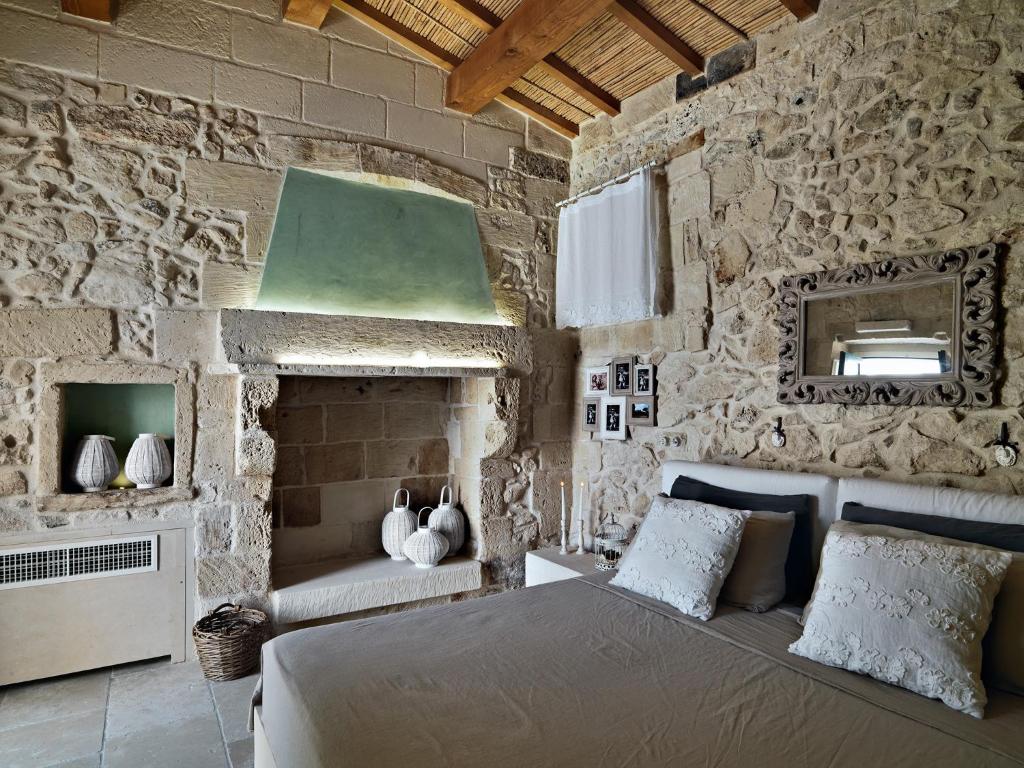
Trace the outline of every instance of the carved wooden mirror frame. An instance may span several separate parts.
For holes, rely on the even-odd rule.
[[[998,336],[996,321],[997,260],[999,245],[992,243],[922,256],[895,257],[879,262],[787,277],[780,282],[780,349],[778,401],[787,404],[861,404],[961,406],[985,407],[992,406]],[[809,376],[804,374],[806,303],[809,298],[842,296],[905,285],[930,284],[950,279],[956,287],[951,372],[927,377],[897,378],[851,376]]]

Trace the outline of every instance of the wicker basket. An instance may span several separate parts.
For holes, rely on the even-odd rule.
[[[262,644],[268,639],[270,626],[267,616],[259,610],[245,608],[226,602],[206,616],[197,621],[192,630],[192,634],[203,673],[206,679],[216,681],[226,681],[240,678],[250,673],[257,667]]]

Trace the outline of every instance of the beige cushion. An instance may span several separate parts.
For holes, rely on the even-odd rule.
[[[1008,553],[960,544],[954,541],[894,528],[838,521],[830,528],[822,553],[822,562],[801,638],[792,644],[789,651],[816,661],[867,675],[941,701],[953,708],[981,719],[987,698],[981,679],[981,643],[990,622],[992,606],[1012,557]]]
[[[618,574],[609,583],[649,597],[666,602],[682,612],[706,621],[714,614],[717,598],[727,575],[732,567],[749,513],[698,502],[673,499],[658,495],[654,500],[632,544],[620,562]]]
[[[727,577],[720,596],[721,601],[755,612],[766,612],[784,598],[786,591],[786,565],[794,524],[795,516],[793,512],[784,513],[753,511],[747,521],[733,566]]]

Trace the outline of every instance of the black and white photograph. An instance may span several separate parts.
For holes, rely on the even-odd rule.
[[[600,431],[601,427],[600,422],[600,418],[601,402],[600,398],[585,398],[583,401],[582,418],[582,431],[591,433]]]
[[[654,391],[655,376],[654,375],[654,366],[649,364],[636,364],[633,369],[633,385],[632,394],[636,396],[643,396],[652,395]]]
[[[614,396],[628,396],[633,394],[633,356],[616,358],[612,361],[611,366],[612,377],[610,384],[609,393]]]
[[[584,394],[587,396],[596,396],[600,397],[609,393],[609,366],[605,365],[603,366],[589,367],[585,369],[585,383]]]
[[[608,397],[601,400],[601,440],[624,440],[626,436],[626,417],[627,397]]]
[[[653,426],[655,422],[654,416],[655,406],[653,397],[649,396],[635,397],[635,396],[628,399],[627,420],[627,425],[632,426]]]

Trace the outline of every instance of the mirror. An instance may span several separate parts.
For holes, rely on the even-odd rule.
[[[912,377],[949,375],[954,367],[952,339],[955,333],[956,284],[951,278],[936,283],[873,291],[864,291],[841,295],[816,297],[805,301],[804,322],[806,335],[802,372],[807,376]]]
[[[896,257],[883,261],[788,277],[780,282],[780,326],[779,402],[795,404],[810,403],[973,406],[992,406],[998,333],[996,325],[996,286],[998,245],[989,244],[928,255]]]

